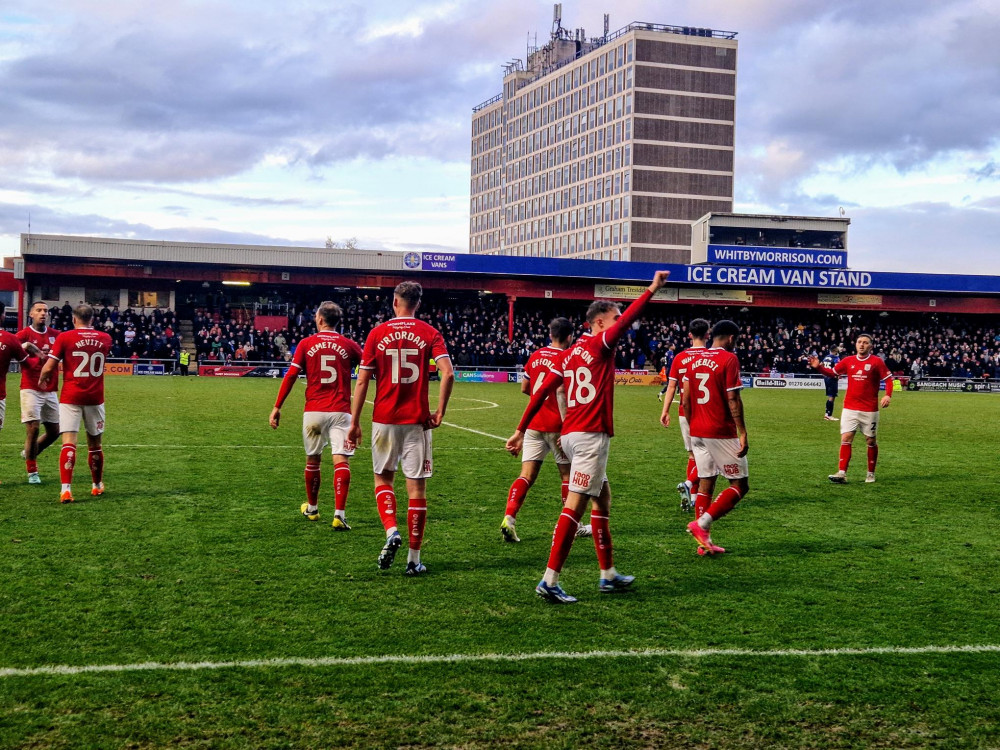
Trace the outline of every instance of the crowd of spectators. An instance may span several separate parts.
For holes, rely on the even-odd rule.
[[[93,327],[108,333],[112,339],[111,358],[176,359],[179,354],[181,343],[175,313],[169,309],[135,310],[129,307],[122,311],[118,307],[105,305],[95,305],[96,316]],[[72,318],[72,307],[68,301],[63,305],[50,307],[50,326],[57,330],[67,330],[73,327]]]
[[[623,369],[658,369],[669,364],[674,354],[687,346],[686,328],[691,317],[732,318],[744,329],[736,350],[744,372],[807,373],[810,354],[853,353],[853,340],[863,331],[874,335],[875,350],[895,372],[916,377],[1000,377],[1000,329],[983,318],[895,312],[728,308],[701,306],[655,305],[641,323],[634,324],[619,344],[617,366]],[[427,290],[419,315],[443,332],[455,364],[460,367],[513,367],[524,364],[533,351],[547,342],[547,323],[558,314],[569,318],[579,332],[584,331],[585,302],[558,300],[517,300],[513,338],[508,340],[508,303],[505,296]],[[275,307],[287,321],[283,327],[257,329],[246,310],[222,307],[196,310],[193,316],[194,343],[199,361],[289,361],[299,340],[315,331],[313,316],[317,300],[289,297]],[[167,310],[140,311],[99,306],[96,325],[114,337],[114,357],[176,358],[181,346],[174,312]],[[344,290],[325,294],[344,308],[343,333],[362,344],[371,328],[392,317],[390,290]],[[71,326],[71,307],[52,307],[52,326],[60,330]]]

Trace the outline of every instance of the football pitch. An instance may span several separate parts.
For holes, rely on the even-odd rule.
[[[384,538],[373,498],[370,450],[360,449],[353,460],[348,533],[333,533],[332,464],[325,457],[320,524],[302,518],[301,382],[284,408],[280,431],[266,425],[279,380],[108,378],[105,496],[91,500],[85,462],[77,466],[75,505],[58,505],[57,447],[40,458],[43,486],[25,484],[16,379],[11,376],[0,449],[0,747],[611,747],[1000,747],[1000,649],[997,457],[1000,399],[984,394],[902,393],[882,417],[878,483],[863,484],[865,450],[859,437],[847,486],[832,486],[825,477],[836,469],[839,425],[822,421],[823,392],[746,391],[751,494],[712,530],[726,556],[698,557],[674,489],[687,463],[678,432],[660,428],[655,388],[619,387],[609,475],[614,497],[611,516],[617,568],[638,578],[628,594],[602,595],[592,540],[577,539],[561,580],[579,604],[553,607],[535,597],[559,508],[558,474],[547,464],[518,517],[519,545],[504,545],[497,529],[520,462],[502,451],[526,401],[515,385],[458,384],[445,426],[436,431],[422,578],[404,578],[402,556],[388,573],[376,572],[375,560]]]

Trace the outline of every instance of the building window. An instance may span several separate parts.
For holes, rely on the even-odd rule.
[[[130,289],[128,292],[128,303],[131,308],[165,308],[169,307],[169,293],[164,291],[139,291]]]

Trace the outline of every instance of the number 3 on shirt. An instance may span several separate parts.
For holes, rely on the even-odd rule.
[[[410,384],[416,382],[419,376],[420,371],[418,363],[412,360],[420,355],[419,350],[403,348],[398,350],[394,349],[386,349],[385,353],[389,356],[392,361],[391,374],[391,382],[394,384]],[[409,372],[409,375],[401,376],[403,371]]]
[[[567,396],[567,406],[572,407],[578,404],[583,405],[587,404],[593,401],[596,395],[596,388],[592,382],[592,374],[590,370],[584,367],[580,367],[575,370],[567,370],[564,374],[569,375],[571,379],[570,386]]]
[[[694,374],[698,381],[698,397],[696,403],[700,405],[707,403],[710,400],[711,392],[705,387],[710,378],[710,373],[696,373]]]
[[[105,355],[100,352],[91,353],[78,351],[74,351],[70,353],[73,357],[81,359],[73,373],[73,377],[78,378],[93,377],[97,377],[103,374],[105,361]]]

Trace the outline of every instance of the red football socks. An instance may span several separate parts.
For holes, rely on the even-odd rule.
[[[568,496],[569,490],[569,481],[562,481],[561,488],[561,497],[563,505],[565,505]]]
[[[93,484],[99,484],[102,482],[104,462],[104,456],[102,448],[95,450],[90,450],[88,456],[88,464],[91,472]]]
[[[711,499],[709,495],[700,493],[696,493],[694,497],[694,506],[695,520],[697,520],[708,508]]]
[[[590,518],[592,528],[594,544],[600,568],[603,571],[613,569],[613,550],[608,517],[597,515],[592,512]]]
[[[307,464],[304,473],[306,494],[308,505],[314,507],[318,505],[318,500],[321,484],[321,468],[316,465]]]
[[[878,445],[873,446],[868,446],[867,451],[867,457],[868,471],[874,474],[878,457]]]
[[[384,527],[387,533],[392,528],[397,527],[396,512],[396,499],[393,487],[385,485],[375,487],[375,495],[379,513]]]
[[[557,522],[555,529],[547,567],[555,571],[560,572],[572,546],[583,510],[583,508],[575,512],[568,507],[564,507]]]
[[[37,473],[38,469],[37,468],[37,460],[30,459],[26,459],[25,463],[26,465],[26,469],[28,473]]]
[[[692,483],[692,487],[696,485],[698,481],[698,474],[695,459],[689,457],[687,468],[687,480]]]
[[[518,477],[511,485],[508,496],[505,513],[508,516],[515,518],[525,499],[530,486],[529,482],[523,477]]]
[[[346,462],[335,463],[334,470],[335,509],[338,511],[346,511],[346,502],[350,485],[351,475],[349,464]]]
[[[731,511],[741,498],[739,491],[734,487],[729,487],[722,491],[707,510],[713,521],[717,520]]]
[[[71,443],[67,443],[62,446],[60,457],[60,480],[62,484],[71,484],[72,480],[76,457],[76,445]]]
[[[839,464],[839,471],[847,471],[851,459],[852,451],[852,445],[849,443],[842,443],[840,447]]]
[[[412,550],[420,550],[426,522],[426,499],[420,498],[410,498],[408,505],[408,514],[409,548]]]

